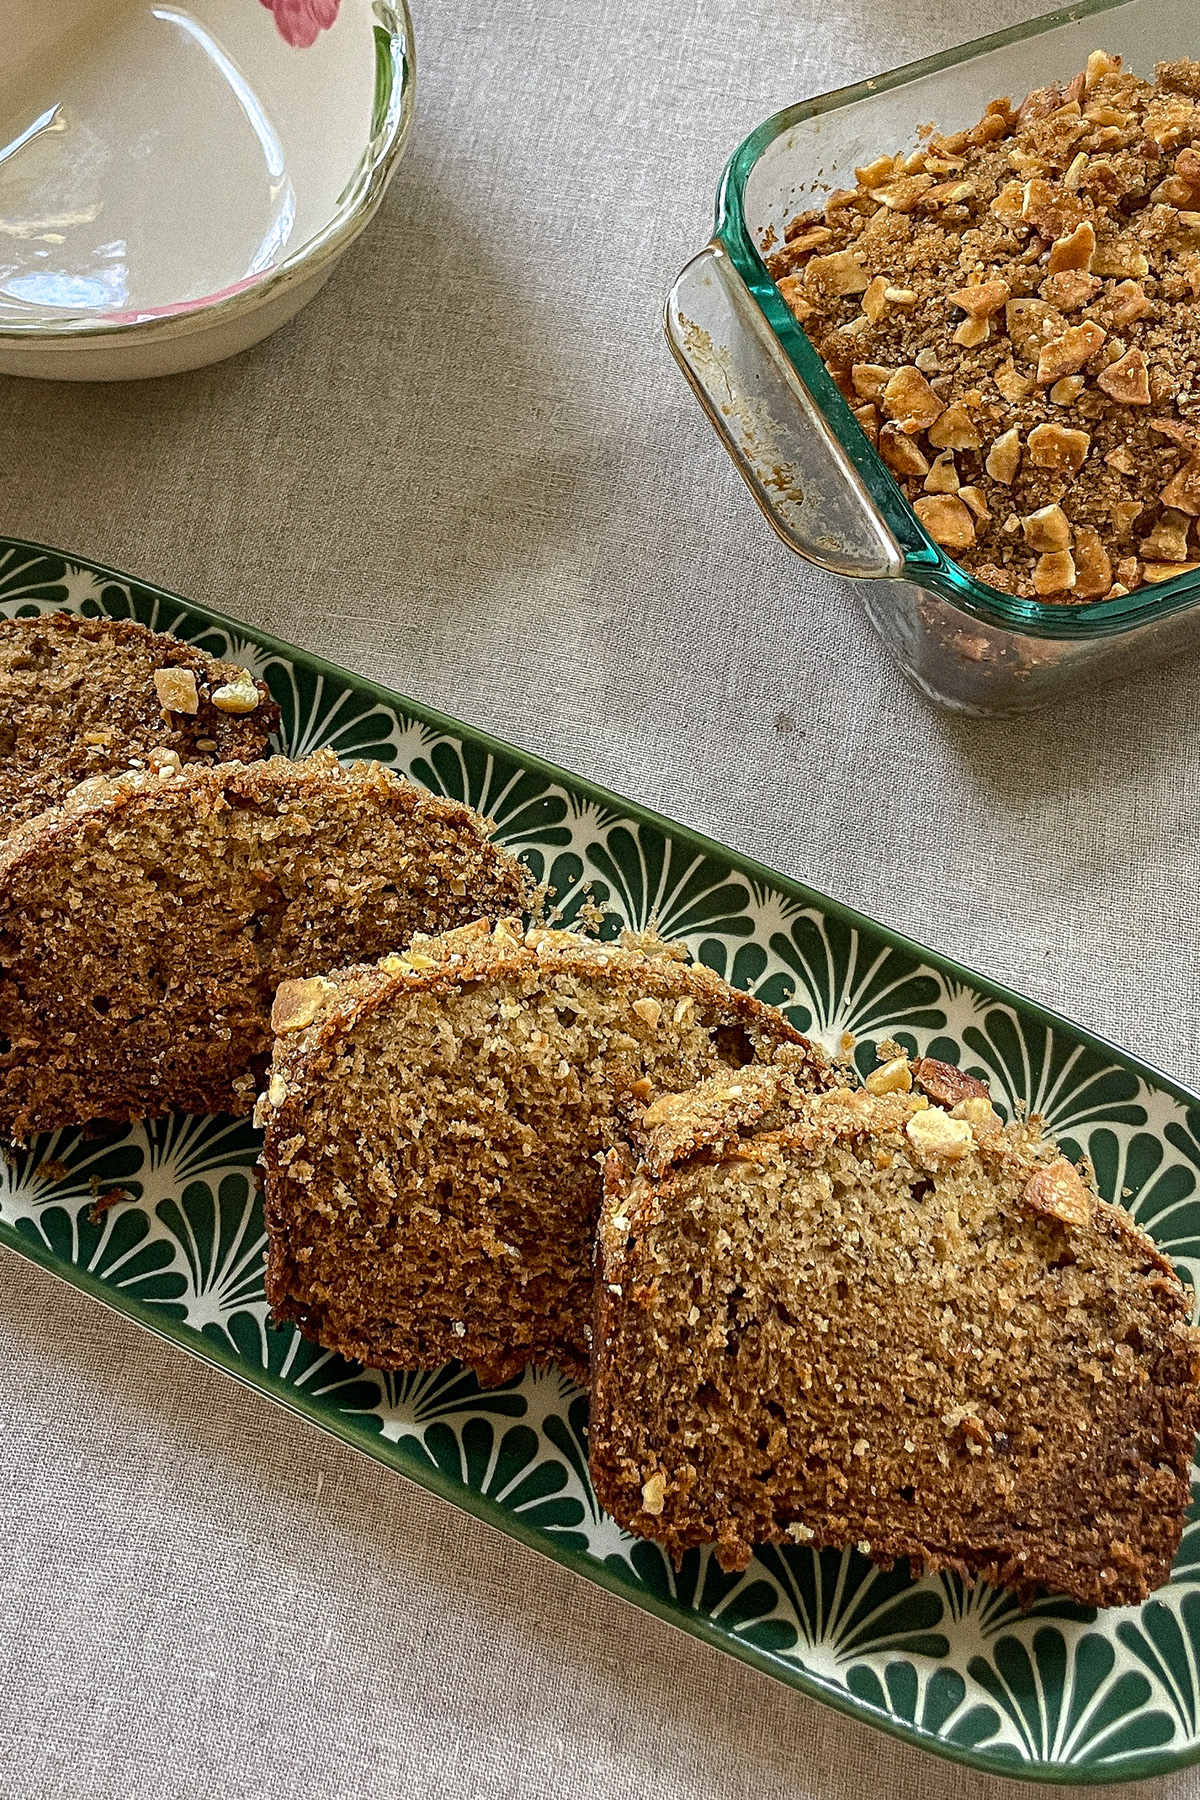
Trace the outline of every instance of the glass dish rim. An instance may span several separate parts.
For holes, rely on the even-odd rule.
[[[1144,1748],[1128,1755],[1120,1765],[1096,1768],[1066,1761],[1016,1761],[996,1752],[951,1742],[843,1690],[806,1667],[788,1665],[695,1610],[679,1612],[646,1587],[633,1592],[606,1565],[589,1558],[514,1512],[500,1511],[490,1497],[451,1479],[437,1465],[417,1467],[405,1459],[398,1444],[358,1428],[351,1415],[333,1416],[265,1366],[252,1370],[219,1340],[191,1329],[125,1289],[115,1289],[91,1270],[64,1260],[1,1220],[0,1244],[195,1360],[219,1370],[313,1426],[612,1595],[792,1690],[904,1744],[975,1772],[1045,1787],[1114,1787],[1174,1774],[1200,1761],[1200,1739],[1185,1749]],[[231,633],[285,661],[296,662],[424,725],[480,747],[578,791],[590,801],[678,838],[698,854],[715,857],[753,883],[765,884],[923,962],[1119,1063],[1187,1107],[1200,1108],[1200,1091],[1081,1023],[795,877],[784,873],[670,816],[541,756],[222,610],[85,555],[0,532],[0,551],[30,551],[181,608],[193,617]]]
[[[744,210],[745,187],[752,170],[768,147],[796,124],[889,91],[1057,27],[1141,3],[1137,0],[1081,0],[1029,20],[852,84],[798,102],[771,115],[742,140],[723,170],[716,198],[714,241],[724,249],[784,354],[819,409],[829,429],[863,481],[903,556],[901,574],[978,621],[1009,632],[1067,642],[1089,642],[1119,636],[1183,612],[1200,602],[1200,568],[1118,598],[1061,605],[1021,599],[974,579],[927,535],[891,473],[860,427],[813,345],[782,298],[750,233]]]

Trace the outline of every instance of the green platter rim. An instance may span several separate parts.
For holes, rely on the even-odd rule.
[[[179,1350],[217,1369],[398,1474],[635,1607],[859,1723],[960,1766],[1012,1780],[1059,1786],[1111,1786],[1160,1777],[1200,1762],[1200,1738],[1180,1751],[1145,1750],[1123,1757],[1119,1768],[1034,1759],[1023,1761],[955,1744],[866,1702],[799,1667],[789,1667],[695,1610],[672,1606],[644,1587],[633,1590],[618,1574],[430,1464],[410,1465],[396,1444],[309,1403],[303,1392],[263,1367],[250,1372],[244,1361],[219,1342],[70,1263],[0,1220],[0,1243]],[[181,607],[201,620],[244,637],[271,654],[333,680],[428,727],[534,771],[637,824],[647,825],[742,874],[932,967],[952,979],[1113,1060],[1185,1106],[1200,1108],[1200,1093],[1094,1031],[822,892],[616,791],[235,617],[103,563],[33,540],[0,536],[0,556],[13,551],[45,556]]]

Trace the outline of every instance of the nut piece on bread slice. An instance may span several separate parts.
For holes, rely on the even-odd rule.
[[[431,1368],[458,1357],[489,1384],[507,1380],[529,1362],[558,1361],[577,1375],[587,1369],[595,1227],[602,1187],[600,1156],[616,1140],[620,1105],[668,1107],[667,1094],[781,1052],[793,1056],[797,1086],[826,1082],[826,1062],[779,1013],[641,933],[619,946],[570,933],[480,922],[437,939],[417,939],[408,953],[319,982],[288,983],[275,1000],[277,1039],[260,1117],[265,1129],[265,1210],[269,1241],[267,1295],[277,1318],[293,1320],[320,1343],[382,1368]]]
[[[60,802],[72,788],[90,777],[119,773],[154,750],[174,752],[182,762],[252,761],[265,755],[280,713],[266,686],[240,669],[172,636],[154,632],[137,622],[61,613],[0,621],[0,833]],[[241,695],[232,711],[228,691]]]
[[[519,863],[489,839],[487,823],[468,808],[426,793],[375,764],[342,768],[329,750],[305,760],[180,767],[175,757],[154,755],[139,773],[83,783],[62,805],[15,829],[0,847],[0,1136],[17,1137],[91,1119],[128,1120],[179,1110],[249,1112],[270,1052],[269,1013],[278,983],[404,945],[416,931],[449,928],[484,911],[496,916],[527,904],[527,874]]]
[[[656,1129],[639,1163],[627,1150],[610,1153],[600,1227],[589,1444],[595,1494],[623,1528],[662,1542],[677,1560],[690,1547],[713,1543],[725,1568],[743,1568],[759,1544],[855,1545],[885,1566],[907,1555],[914,1570],[948,1568],[1011,1588],[1025,1601],[1043,1587],[1095,1606],[1134,1604],[1167,1579],[1180,1540],[1197,1422],[1200,1334],[1188,1324],[1190,1292],[1124,1210],[1104,1203],[1033,1123],[1004,1126],[985,1096],[969,1095],[948,1111],[893,1081],[891,1091],[803,1093],[785,1072],[746,1070],[725,1098],[710,1081]]]

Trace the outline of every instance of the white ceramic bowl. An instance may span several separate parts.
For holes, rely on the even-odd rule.
[[[109,380],[169,374],[219,360],[257,343],[309,301],[376,209],[405,142],[412,114],[414,83],[411,23],[404,0],[302,0],[261,0],[0,0],[0,373],[59,379]],[[310,37],[302,21],[335,15],[333,22],[302,48],[284,39]]]

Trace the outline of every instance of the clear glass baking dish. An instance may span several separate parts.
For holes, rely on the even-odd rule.
[[[853,580],[872,623],[910,681],[933,701],[970,714],[1014,714],[1048,706],[1082,684],[1098,684],[1200,640],[1200,569],[1116,599],[1064,606],[1015,598],[972,578],[929,538],[775,287],[760,251],[781,240],[789,220],[833,188],[854,185],[853,169],[879,154],[914,148],[922,121],[950,131],[973,124],[997,95],[1021,97],[1032,88],[1075,74],[1095,48],[1119,52],[1134,72],[1150,75],[1156,62],[1200,53],[1200,13],[1180,0],[1082,0],[1080,4],[845,89],[799,103],[767,120],[736,150],[720,182],[714,239],[685,269],[668,298],[666,325],[670,345],[761,509],[784,541],[809,561]]]

